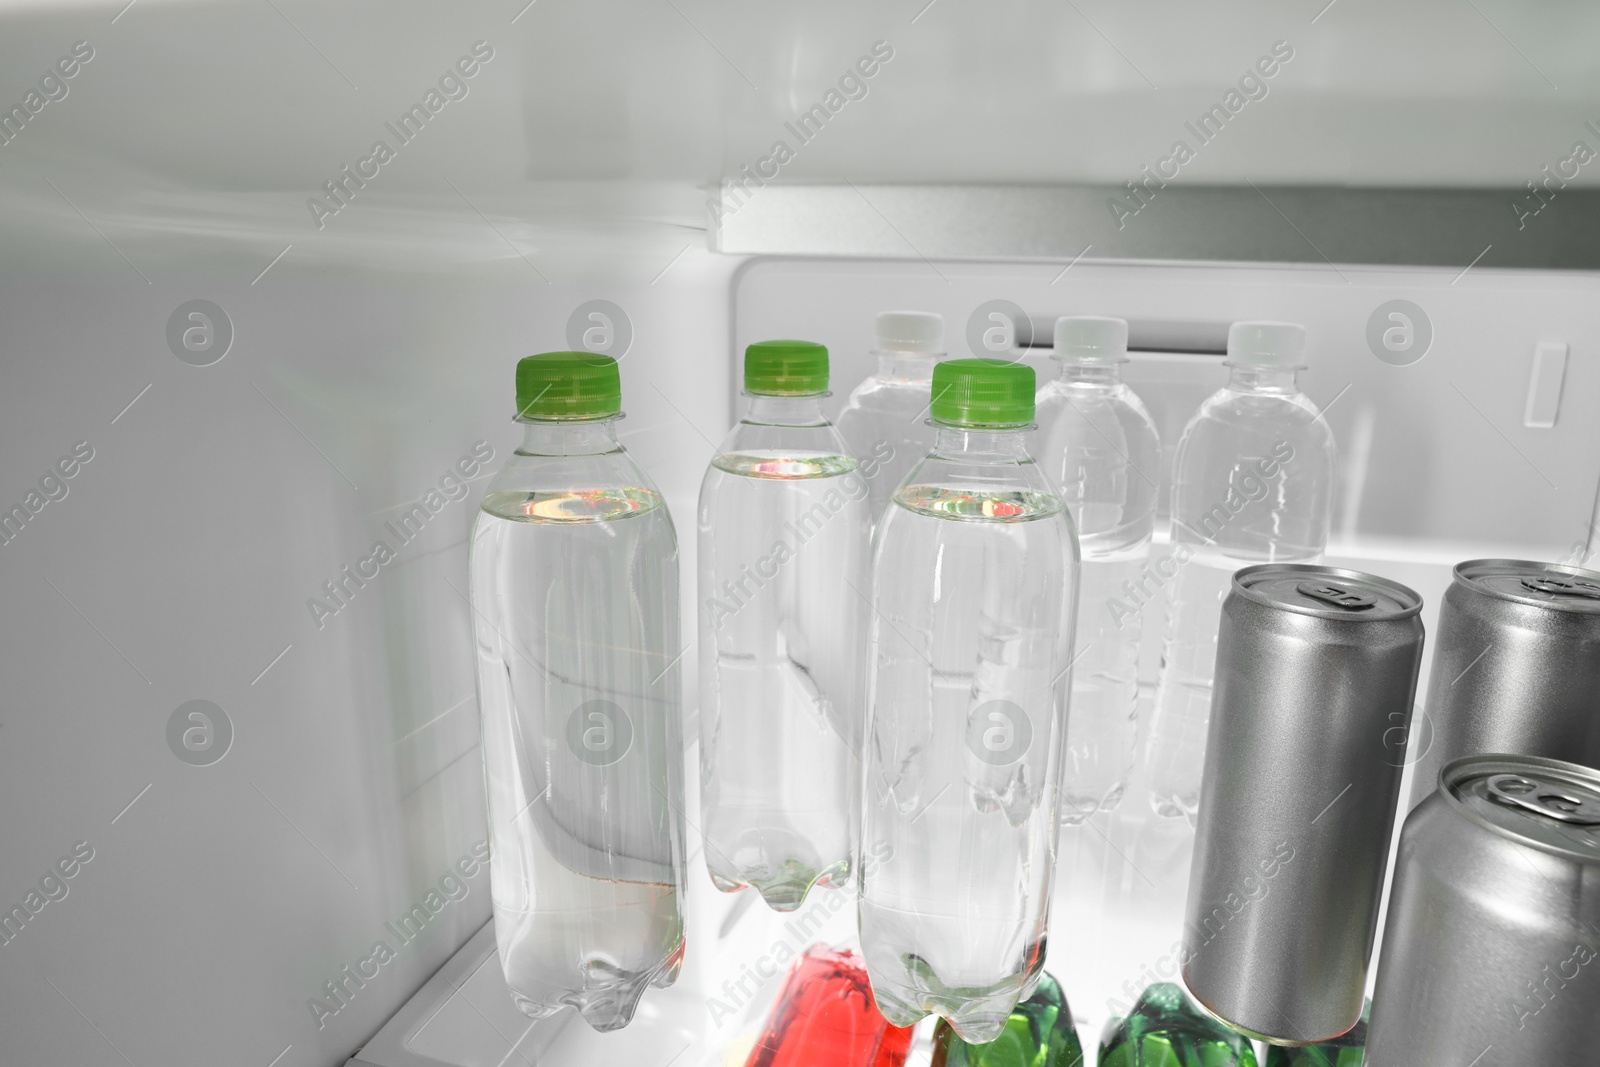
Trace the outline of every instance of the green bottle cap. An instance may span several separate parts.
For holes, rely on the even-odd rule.
[[[1033,369],[1024,364],[989,358],[967,358],[941,362],[933,369],[931,415],[935,422],[955,427],[977,429],[1014,429],[1031,425],[1034,418],[1035,375]]]
[[[620,376],[615,358],[586,352],[550,352],[528,356],[519,361],[516,372],[517,418],[525,421],[534,420],[595,419],[613,417],[620,413]]]
[[[811,342],[796,340],[772,340],[749,345],[745,351],[744,388],[748,394],[775,396],[812,396],[825,394],[828,390],[829,372],[828,351],[825,346]]]

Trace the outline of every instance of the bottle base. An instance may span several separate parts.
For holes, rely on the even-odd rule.
[[[999,1038],[1017,1004],[1031,995],[1043,972],[1037,968],[1031,975],[1016,975],[985,986],[946,987],[925,962],[914,956],[906,956],[901,978],[888,978],[868,967],[874,997],[881,1015],[896,1026],[910,1027],[931,1013],[946,1019],[958,1036],[970,1044],[985,1044]]]
[[[1152,810],[1159,817],[1171,819],[1185,819],[1192,827],[1196,823],[1199,801],[1198,796],[1191,797],[1167,795],[1152,793],[1150,799]]]
[[[1126,782],[1118,784],[1102,796],[1064,792],[1061,797],[1061,825],[1066,826],[1079,826],[1098,814],[1110,814],[1119,806],[1126,792]]]
[[[575,1009],[583,1020],[595,1031],[603,1033],[625,1028],[631,1021],[648,980],[643,978],[630,983],[591,990],[561,994],[559,1004],[538,1003],[513,993],[513,1001],[522,1013],[535,1020],[549,1018],[568,1006]]]
[[[677,948],[650,982],[651,988],[664,989],[671,987],[677,980],[681,973],[686,951],[686,939],[679,941]]]
[[[686,942],[680,941],[673,954],[659,966],[643,972],[627,972],[601,961],[590,961],[582,968],[583,989],[551,991],[540,1000],[511,989],[513,1002],[522,1013],[533,1019],[548,1018],[569,1007],[575,1010],[593,1030],[604,1033],[624,1028],[630,1023],[646,988],[667,988],[676,981],[681,971]]]
[[[812,888],[838,888],[848,883],[851,869],[848,861],[840,861],[819,872],[796,861],[786,861],[775,873],[755,870],[739,872],[735,879],[712,869],[710,876],[717,889],[725,893],[734,893],[752,887],[771,910],[781,913],[793,912],[801,906]]]

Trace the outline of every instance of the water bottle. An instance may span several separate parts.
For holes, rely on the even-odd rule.
[[[1160,582],[1167,619],[1160,676],[1146,754],[1152,804],[1158,815],[1195,820],[1203,771],[1221,605],[1236,570],[1258,562],[1311,563],[1319,559],[1327,542],[1335,450],[1333,435],[1315,405],[1299,389],[1295,377],[1304,366],[1305,330],[1300,325],[1272,322],[1238,322],[1229,329],[1227,364],[1231,369],[1229,382],[1205,401],[1185,429],[1177,450],[1172,491],[1172,549],[1152,565],[1153,580]]]
[[[1136,587],[1147,564],[1155,520],[1161,469],[1160,445],[1154,423],[1138,396],[1120,380],[1120,364],[1127,362],[1127,323],[1116,318],[1064,317],[1056,322],[1053,358],[1060,364],[1060,376],[1039,390],[1035,440],[1040,463],[1060,491],[1078,530],[1082,561],[1062,816],[1069,826],[1116,807],[1124,795],[1135,759],[1141,615],[1125,588]]]
[[[627,1025],[646,985],[669,986],[678,975],[685,943],[680,895],[684,865],[678,558],[674,526],[659,491],[619,443],[614,428],[621,409],[616,361],[587,353],[557,353],[526,357],[517,365],[516,390],[524,441],[489,484],[472,532],[469,563],[491,847],[491,895],[499,955],[514,1001],[525,1014],[540,1019],[570,1005],[597,1031]]]
[[[821,413],[828,386],[828,352],[823,346],[799,341],[772,341],[748,346],[743,375],[749,410],[721,445],[703,480],[699,501],[700,762],[706,862],[713,882],[725,892],[753,886],[774,911],[797,909],[813,885],[839,886],[850,879],[858,805],[868,578],[868,484],[840,435]]]
[[[932,447],[934,432],[928,421],[931,377],[938,358],[943,352],[943,320],[939,314],[910,311],[880,313],[876,320],[876,351],[879,369],[854,389],[839,417],[838,427],[854,456],[861,460],[870,487],[869,514],[873,529],[880,522],[902,480]]]
[[[1030,998],[1018,1004],[1000,1037],[989,1044],[973,1045],[961,1040],[942,1019],[934,1031],[931,1067],[1084,1067],[1084,1057],[1071,1009],[1060,984],[1046,971]]]
[[[1066,506],[1025,447],[1034,416],[1035,375],[1029,366],[990,359],[940,362],[932,379],[931,412],[937,431],[933,449],[900,486],[876,536],[862,847],[875,861],[859,872],[859,922],[863,951],[879,1009],[895,1025],[910,1025],[929,1012],[945,1017],[963,1040],[977,1045],[997,1038],[1018,1001],[1030,996],[1042,973],[1058,831],[1078,562],[1077,538]]]

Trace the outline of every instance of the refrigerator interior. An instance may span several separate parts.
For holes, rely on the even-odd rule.
[[[1158,419],[1167,462],[1186,417],[1225,377],[1221,345],[1230,321],[1278,318],[1307,326],[1310,368],[1301,377],[1340,445],[1329,562],[1373,571],[1421,592],[1430,632],[1454,562],[1484,555],[1579,563],[1593,558],[1600,465],[1600,336],[1588,171],[1534,211],[1522,188],[1589,134],[1600,77],[1586,52],[1600,14],[1584,6],[1272,4],[932,5],[537,4],[0,3],[0,102],[9,109],[70,55],[78,68],[0,149],[0,508],[28,513],[0,545],[0,600],[12,610],[0,648],[0,911],[22,905],[59,858],[84,845],[93,857],[0,946],[0,1062],[318,1067],[355,1063],[741,1063],[782,978],[774,959],[853,932],[848,895],[817,893],[792,917],[714,891],[690,837],[687,965],[675,988],[649,991],[631,1028],[600,1036],[566,1016],[531,1028],[496,993],[486,873],[471,862],[485,826],[465,544],[482,484],[514,446],[514,361],[536,351],[586,346],[621,358],[625,441],[663,489],[693,576],[695,498],[706,463],[739,411],[737,356],[752,340],[804,336],[831,349],[835,406],[869,369],[873,314],[900,307],[941,312],[953,356],[999,300],[1022,310],[1035,342],[1020,355],[1047,376],[1049,326],[1059,314],[1119,315],[1131,323],[1130,381]],[[1137,780],[1115,815],[1062,833],[1047,968],[1065,985],[1086,1047],[1148,981],[1172,979],[1192,831],[1152,816]],[[1147,204],[1124,189],[1279,40],[1295,54],[1235,122]],[[880,40],[894,53],[771,184],[750,184],[746,172]],[[478,67],[408,141],[386,132],[466,56]],[[1404,352],[1377,351],[1397,300],[1417,332]],[[1145,702],[1158,658],[1158,601],[1146,610]],[[346,577],[380,540],[395,550],[375,579]],[[380,940],[395,949],[373,978],[348,977]],[[694,737],[694,656],[687,656],[685,738]],[[1331,205],[1379,205],[1347,227]]]

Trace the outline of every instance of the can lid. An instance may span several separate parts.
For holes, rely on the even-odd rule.
[[[1600,864],[1600,772],[1575,764],[1533,756],[1490,754],[1467,757],[1450,762],[1441,770],[1440,787],[1471,819],[1499,834],[1590,863]]]
[[[1453,569],[1457,582],[1483,594],[1558,611],[1600,615],[1600,573],[1564,565],[1511,559],[1480,559],[1462,562]]]
[[[1233,576],[1233,589],[1240,594],[1272,607],[1327,619],[1354,622],[1390,621],[1418,615],[1422,605],[1421,597],[1409,588],[1384,578],[1348,569],[1298,564],[1262,564],[1241,569]]]

